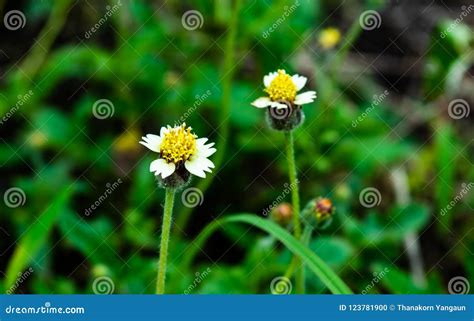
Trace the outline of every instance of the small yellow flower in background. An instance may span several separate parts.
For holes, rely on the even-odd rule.
[[[335,47],[339,43],[341,39],[341,35],[340,31],[336,28],[332,27],[328,27],[320,32],[319,36],[318,41],[320,45],[323,49],[331,49]]]
[[[150,171],[164,179],[170,176],[177,171],[186,171],[197,176],[204,178],[206,177],[205,172],[210,172],[215,165],[207,158],[216,152],[216,149],[212,147],[215,143],[206,144],[208,138],[199,138],[192,132],[192,128],[183,124],[173,127],[168,126],[161,128],[160,135],[149,134],[142,138],[141,144],[153,151],[159,154],[159,158],[154,161],[150,164]]]
[[[130,128],[119,136],[115,142],[113,147],[114,151],[118,152],[119,153],[133,153],[138,152],[139,148],[138,147],[140,146],[136,145],[137,138],[138,140],[140,136],[140,132],[135,128]]]
[[[265,88],[264,90],[268,95],[268,97],[260,97],[251,104],[258,108],[274,107],[280,109],[292,108],[288,105],[295,105],[299,106],[313,102],[316,97],[316,91],[309,91],[299,94],[297,94],[305,85],[307,81],[306,77],[296,74],[292,76],[288,75],[285,70],[280,69],[276,72],[272,72],[265,76],[263,80]]]

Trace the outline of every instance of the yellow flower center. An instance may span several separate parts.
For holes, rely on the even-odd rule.
[[[161,143],[160,150],[161,157],[168,162],[172,162],[176,164],[188,160],[196,151],[196,136],[191,131],[191,127],[186,128],[184,124],[177,127],[170,129],[168,133],[164,134],[164,136]]]
[[[297,88],[292,79],[284,70],[278,70],[278,75],[274,78],[270,84],[265,90],[269,95],[270,99],[273,101],[284,101],[293,102],[296,96]]]

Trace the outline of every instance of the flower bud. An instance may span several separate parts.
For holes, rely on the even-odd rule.
[[[318,229],[323,229],[329,226],[333,220],[333,216],[335,212],[335,208],[331,200],[327,198],[317,197],[319,198],[314,199],[308,203],[303,211],[303,216],[309,224]]]
[[[293,216],[293,210],[290,204],[288,203],[282,203],[272,209],[270,215],[271,219],[281,226],[287,226],[291,223]]]
[[[188,185],[191,180],[191,174],[185,169],[184,165],[180,164],[181,165],[178,165],[174,173],[167,177],[163,179],[159,174],[155,176],[157,180],[160,187],[167,188],[174,188],[172,189],[180,190]]]

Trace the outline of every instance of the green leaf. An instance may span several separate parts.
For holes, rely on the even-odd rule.
[[[354,253],[354,249],[349,242],[341,238],[325,236],[321,236],[316,239],[310,243],[309,247],[313,250],[313,252],[318,254],[324,262],[325,262],[330,266],[336,268],[336,269],[342,267],[351,258]]]
[[[426,285],[422,286],[415,284],[411,275],[403,270],[399,269],[395,266],[391,266],[385,269],[387,272],[380,279],[380,281],[386,289],[387,288],[392,294],[422,294],[439,293],[443,291],[440,278],[434,273],[427,276]],[[375,274],[376,272],[384,270],[384,267],[377,264],[373,270]]]
[[[113,227],[109,220],[104,217],[100,217],[96,220],[87,222],[71,211],[66,211],[61,214],[61,219],[58,225],[66,240],[71,243],[72,246],[78,250],[93,264],[105,264],[108,266],[120,266],[122,262],[120,260],[117,254],[112,250],[112,246],[109,245],[107,236],[113,232]]]
[[[245,223],[258,228],[270,234],[281,242],[294,254],[300,257],[311,271],[325,284],[332,293],[337,294],[351,294],[352,292],[349,288],[331,269],[326,263],[309,248],[305,246],[286,231],[275,223],[271,221],[263,219],[252,214],[235,214],[216,221],[209,224],[198,236],[192,244],[190,252],[186,256],[182,265],[187,269],[200,248],[202,248],[205,242],[216,229],[223,226],[228,223]]]
[[[439,123],[438,129],[435,134],[436,172],[436,182],[435,191],[437,208],[441,210],[445,208],[451,201],[453,196],[453,186],[455,186],[455,175],[457,155],[458,153],[453,143],[455,140],[452,126],[448,123]],[[442,223],[440,226],[441,231],[448,232],[452,219],[454,211],[451,210],[439,216]]]
[[[57,196],[53,201],[22,236],[9,262],[6,273],[5,288],[9,288],[15,283],[18,276],[33,259],[44,244],[54,224],[59,216],[65,209],[69,201],[74,190],[73,186],[70,186]]]

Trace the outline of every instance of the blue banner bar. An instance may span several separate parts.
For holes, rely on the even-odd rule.
[[[269,295],[202,295],[198,296],[170,295],[160,296],[148,295],[3,295],[0,298],[0,320],[154,320],[212,320],[227,321],[231,320],[248,321],[252,320],[291,321],[313,320],[322,321],[326,320],[401,321],[421,320],[440,321],[474,320],[474,299],[472,295],[289,295],[285,296]]]

